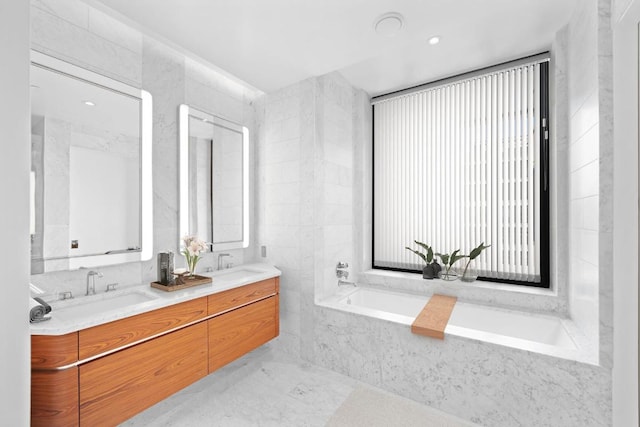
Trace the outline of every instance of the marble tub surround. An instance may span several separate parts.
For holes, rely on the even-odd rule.
[[[422,295],[360,285],[356,288],[341,292],[320,302],[320,306],[364,317],[406,326],[404,333],[414,332],[415,325],[424,326],[423,315],[434,317],[428,310],[434,299],[444,298],[448,304],[447,309],[451,309],[446,321],[442,318],[427,327],[418,328],[426,337],[447,339],[451,335],[496,346],[497,352],[502,348],[518,349],[527,352],[597,365],[597,353],[579,327],[572,320],[552,315],[520,310],[512,310],[474,303],[458,301],[451,305],[455,297],[436,295]]]
[[[236,267],[229,269],[203,274],[213,278],[212,283],[173,292],[168,292],[155,289],[146,284],[140,284],[128,287],[124,289],[52,303],[51,320],[44,323],[31,324],[31,335],[61,335],[132,316],[238,287],[259,281],[280,276],[280,271],[271,265],[255,263]],[[93,304],[102,309],[94,311],[82,310],[75,311],[74,308],[85,304],[89,307]],[[131,302],[121,306],[102,303],[111,299]],[[65,314],[65,308],[74,314]],[[61,314],[56,316],[57,310]]]
[[[611,379],[608,369],[593,365],[448,334],[445,340],[432,340],[409,333],[408,325],[319,306],[316,311],[316,322],[312,332],[314,339],[312,353],[316,364],[331,369],[372,385],[482,425],[495,427],[530,426],[559,426],[576,427],[610,425],[611,415],[610,399]]]

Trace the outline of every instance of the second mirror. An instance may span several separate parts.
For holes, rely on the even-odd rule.
[[[186,234],[195,235],[211,244],[211,251],[244,248],[248,246],[249,238],[249,181],[248,177],[249,161],[249,139],[248,129],[243,126],[183,104],[179,108],[180,130],[180,238]]]

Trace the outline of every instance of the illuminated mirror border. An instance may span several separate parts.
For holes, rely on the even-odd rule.
[[[228,120],[202,111],[181,103],[179,107],[179,212],[179,246],[182,245],[182,237],[190,233],[189,226],[189,137],[189,116],[202,120],[220,124],[229,123],[242,128],[243,140],[242,171],[243,189],[242,231],[243,239],[238,241],[210,244],[211,252],[224,250],[245,248],[249,246],[249,233],[250,229],[249,218],[250,207],[249,202],[249,132],[248,128]]]

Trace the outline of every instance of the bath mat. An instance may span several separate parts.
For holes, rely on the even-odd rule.
[[[359,387],[353,391],[336,411],[327,423],[327,427],[429,427],[451,427],[472,426],[472,424],[419,404],[410,400],[387,393],[363,387]]]

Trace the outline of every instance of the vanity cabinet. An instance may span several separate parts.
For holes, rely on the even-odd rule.
[[[279,279],[276,277],[126,318],[64,335],[56,336],[32,335],[31,426],[75,426],[116,425],[120,423],[279,335]]]
[[[276,323],[278,304],[278,297],[274,296],[218,316],[208,321],[209,352],[208,361],[208,368],[211,373],[263,344],[278,335]]]
[[[279,335],[279,294],[278,279],[274,278],[258,282],[209,296],[208,306],[210,315],[215,315],[208,322],[208,350],[209,372],[211,373]]]
[[[80,425],[91,426],[118,424],[207,375],[207,326],[202,322],[192,326],[179,330],[108,356],[91,361],[79,367],[79,383]]]

